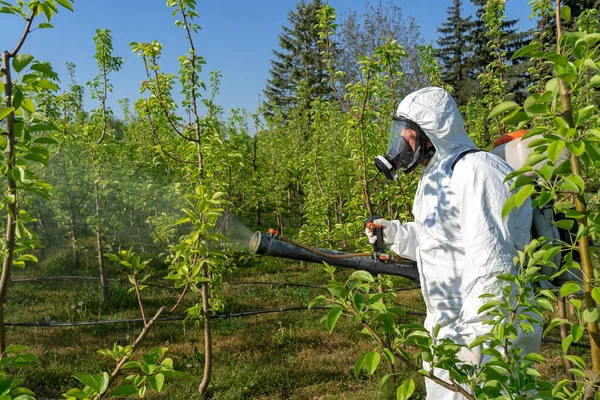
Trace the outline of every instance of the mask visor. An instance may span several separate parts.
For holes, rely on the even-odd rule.
[[[398,170],[401,170],[406,173],[410,173],[419,165],[423,158],[423,151],[424,145],[423,138],[424,136],[417,124],[403,117],[393,117],[386,156]],[[414,131],[416,135],[415,140],[415,150],[414,152],[410,144],[403,134],[406,130],[410,130]]]

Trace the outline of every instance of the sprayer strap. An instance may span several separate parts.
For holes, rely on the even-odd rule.
[[[458,155],[451,165],[451,171],[453,172],[455,167],[458,162],[468,154],[473,153],[485,151],[477,148],[472,148],[467,150],[466,150]]]

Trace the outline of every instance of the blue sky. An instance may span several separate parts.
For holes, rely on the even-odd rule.
[[[74,13],[62,9],[52,22],[54,29],[42,29],[32,32],[21,52],[33,54],[39,60],[50,61],[61,77],[64,87],[69,83],[64,62],[71,61],[77,65],[77,80],[80,85],[92,79],[98,72],[93,58],[94,50],[93,37],[97,28],[111,29],[113,37],[114,54],[125,59],[122,70],[110,77],[115,88],[108,102],[118,116],[122,114],[116,101],[126,97],[133,101],[139,97],[139,83],[144,77],[142,62],[130,51],[129,42],[149,42],[155,39],[164,45],[161,65],[165,72],[177,73],[177,57],[189,50],[183,30],[175,27],[165,0],[75,0]],[[278,38],[282,25],[287,25],[287,13],[296,6],[296,0],[199,0],[197,10],[200,15],[198,22],[202,28],[195,40],[197,49],[207,62],[204,79],[208,81],[210,71],[219,70],[222,74],[220,93],[216,100],[226,111],[232,108],[244,108],[252,112],[258,106],[259,96],[268,78],[272,51],[278,47]],[[405,14],[414,17],[420,26],[422,38],[433,43],[437,37],[436,30],[447,17],[446,10],[453,0],[395,0]],[[0,25],[3,29],[1,49],[12,50],[22,32],[25,23],[15,16],[0,13]],[[526,0],[507,0],[507,17],[520,20],[519,27],[526,30],[534,24],[528,19],[531,12]],[[367,2],[355,0],[329,0],[339,16],[351,9],[361,13]],[[474,6],[467,0],[464,6],[465,13],[474,13]],[[88,97],[84,106],[88,109],[98,106]]]

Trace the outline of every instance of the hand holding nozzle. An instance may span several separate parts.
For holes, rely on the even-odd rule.
[[[381,261],[385,261],[390,258],[385,252],[384,243],[391,244],[395,243],[394,242],[396,228],[387,220],[378,215],[374,215],[365,220],[365,232],[371,244],[373,244],[373,257]]]

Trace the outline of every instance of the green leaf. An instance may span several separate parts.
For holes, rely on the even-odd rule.
[[[108,373],[106,372],[102,372],[96,376],[96,380],[98,383],[99,388],[98,393],[102,394],[103,393],[107,390],[110,378]]]
[[[551,143],[548,147],[547,151],[548,157],[553,163],[555,163],[560,155],[565,146],[565,142],[561,140],[555,140],[555,141]]]
[[[0,13],[12,14],[16,14],[15,10],[9,7],[3,6],[4,7],[0,7]]]
[[[35,106],[32,100],[28,98],[24,98],[21,104],[21,107],[30,113],[36,112],[35,111]]]
[[[389,381],[393,374],[386,374],[381,380],[379,385],[379,389],[382,390]]]
[[[511,60],[513,60],[520,57],[525,57],[530,56],[530,54],[540,49],[542,44],[538,43],[532,43],[518,50],[512,55]]]
[[[570,335],[563,339],[561,344],[564,352],[567,352],[570,346],[573,341],[573,337],[574,336]]]
[[[563,66],[561,67],[566,67],[569,63],[569,61],[567,57],[561,54],[559,54],[555,52],[549,52],[544,54],[543,58],[544,58],[552,62],[556,65]]]
[[[560,11],[561,17],[567,21],[570,21],[571,19],[571,10],[569,6],[565,5],[566,6],[561,7]]]
[[[526,112],[530,114],[544,114],[548,112],[548,106],[545,104],[534,103],[534,104],[525,107]]]
[[[585,42],[589,45],[591,45],[600,40],[600,33],[587,33],[583,38]]]
[[[600,288],[598,287],[594,287],[591,292],[591,294],[593,298],[596,302],[596,303],[600,303]]]
[[[561,187],[566,190],[572,191],[583,195],[585,184],[583,180],[580,176],[574,175],[565,175],[561,183]]]
[[[520,105],[515,102],[510,101],[506,101],[506,102],[501,103],[494,107],[488,115],[488,119],[495,117],[508,111],[513,109],[520,108]]]
[[[510,212],[516,207],[515,202],[515,195],[513,195],[507,200],[503,206],[502,213],[502,218],[505,219]]]
[[[119,386],[114,392],[113,395],[116,396],[127,396],[134,395],[138,393],[138,389],[134,386],[130,385],[121,385],[123,386]]]
[[[89,394],[88,394],[77,388],[72,388],[63,395],[67,396],[70,400],[72,398],[81,399],[90,398]],[[137,394],[137,389],[136,392]]]
[[[316,298],[312,300],[308,303],[308,309],[311,309],[319,305],[323,302],[326,301],[326,297],[323,295],[321,295]],[[171,278],[168,276],[164,279],[179,279],[181,278],[178,274],[176,278]]]
[[[585,152],[587,155],[591,160],[591,161],[596,162],[600,161],[600,150],[597,143],[590,141],[585,141]]]
[[[76,379],[93,389],[98,393],[99,393],[99,391],[100,387],[98,383],[92,375],[88,373],[77,373],[73,375]]]
[[[395,364],[395,358],[393,354],[389,349],[385,348],[382,351],[384,355],[390,364]]]
[[[13,93],[12,105],[15,109],[19,109],[20,108],[23,101],[23,94],[21,90],[17,87],[15,87]]]
[[[162,390],[164,383],[165,378],[163,374],[159,373],[155,375],[148,378],[148,382],[153,389],[158,392]]]
[[[525,368],[525,374],[530,375],[528,376],[538,377],[538,378],[542,376],[541,373],[534,369],[529,367],[530,368]]]
[[[332,332],[339,318],[342,314],[342,308],[338,306],[332,309],[331,309],[327,315],[327,321],[328,329],[330,333]]]
[[[27,65],[29,65],[34,58],[32,55],[28,54],[18,54],[17,56],[13,58],[12,65],[13,69],[18,73],[24,69]]]
[[[571,363],[581,369],[585,369],[586,368],[585,363],[585,361],[581,358],[577,356],[573,355],[564,355],[564,357],[570,361],[571,361]]]
[[[360,311],[364,308],[365,304],[365,300],[363,295],[361,293],[357,292],[354,294],[353,303],[353,304],[356,310]]]
[[[525,354],[524,359],[537,363],[546,363],[546,362],[545,358],[540,355],[536,353],[530,353],[526,355]]]
[[[554,121],[557,127],[560,128],[568,129],[570,128],[568,124],[564,118],[560,116],[556,116],[555,118],[554,116]]]
[[[355,376],[358,376],[363,366],[364,362],[365,355],[363,355],[363,356],[359,358],[355,364],[354,368],[354,372]]]
[[[580,285],[577,283],[572,281],[568,281],[570,282],[567,282],[561,287],[560,292],[561,297],[565,297],[569,295],[580,291],[581,289]]]
[[[571,219],[564,219],[557,221],[553,222],[558,228],[570,231],[571,230],[573,226],[575,221]]]
[[[152,355],[148,354],[143,354],[142,357],[143,362],[147,365],[155,365],[156,362],[154,357]]]
[[[58,86],[54,83],[50,81],[47,79],[41,78],[34,83],[35,86],[38,86],[42,88],[54,91],[58,89]]]
[[[547,82],[545,87],[546,89],[546,91],[551,91],[549,92],[557,93],[558,89],[558,82],[557,78],[552,78]]]
[[[600,70],[600,69],[596,63],[594,63],[594,61],[588,58],[589,59],[584,60],[583,65],[588,68],[593,70],[596,71]]]
[[[41,154],[33,153],[29,153],[22,157],[25,159],[36,162],[40,163],[47,166],[48,157]]]
[[[10,113],[14,111],[16,109],[13,107],[7,107],[0,109],[0,121],[7,117]]]
[[[410,379],[406,381],[397,389],[397,400],[405,400],[410,399],[415,389],[415,385],[413,380],[411,379]]]
[[[28,346],[20,345],[9,345],[5,350],[4,354],[17,354],[25,351],[29,349],[29,347]]]
[[[33,143],[38,144],[58,144],[58,142],[56,140],[49,137],[39,137],[35,139],[34,138]]]
[[[583,311],[583,315],[584,321],[588,323],[592,323],[597,321],[599,316],[598,309],[596,308],[590,308]]]
[[[574,122],[576,127],[582,125],[593,115],[596,110],[596,106],[594,105],[589,105],[587,106],[582,108],[577,111],[574,116]]]
[[[49,122],[45,123],[41,123],[33,125],[28,128],[28,132],[45,131],[56,131],[57,129],[55,125]]]
[[[546,159],[548,157],[544,154],[542,154],[531,152],[528,156],[524,164],[524,167],[529,166],[533,166]]]
[[[562,79],[564,82],[569,83],[570,83],[576,80],[578,76],[577,74],[573,73],[566,73],[558,75],[558,78]]]
[[[350,277],[347,279],[352,280],[354,280],[366,282],[374,282],[374,279],[370,273],[366,271],[360,270],[356,270],[356,271],[352,273]]]
[[[585,331],[585,327],[582,325],[578,324],[574,324],[572,325],[571,326],[571,335],[573,336],[573,340],[574,342],[578,342],[581,338],[583,335]],[[584,314],[586,310],[585,309]]]
[[[566,144],[567,148],[570,152],[576,156],[580,156],[585,150],[585,146],[586,146],[585,142],[581,141],[577,141],[579,142],[567,142]]]
[[[366,354],[364,360],[364,366],[370,376],[372,374],[376,371],[380,361],[381,357],[379,353],[374,351]]]
[[[551,302],[547,299],[543,298],[538,298],[537,300],[536,298],[536,303],[546,309],[552,312],[554,312],[554,307]]]
[[[122,367],[123,369],[134,368],[140,367],[142,364],[138,361],[127,361]]]
[[[518,207],[522,205],[535,191],[535,186],[531,184],[530,184],[523,186],[519,191],[514,197],[514,201],[515,207]]]
[[[70,4],[70,0],[56,0],[56,2],[65,8],[66,8],[71,11],[73,11],[72,5]]]

